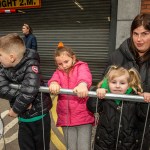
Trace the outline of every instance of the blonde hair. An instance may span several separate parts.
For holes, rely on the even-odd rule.
[[[0,47],[3,51],[4,52],[8,53],[6,54],[15,53],[18,57],[22,57],[24,55],[25,51],[25,46],[23,41],[21,37],[16,33],[12,33],[8,34],[4,36],[0,37]]]
[[[126,68],[113,65],[111,65],[109,70],[105,77],[108,79],[108,82],[116,77],[118,77],[126,74],[128,77],[127,82],[128,80],[129,88],[130,86],[133,90],[134,91],[137,93],[138,92],[143,92],[143,90],[141,86],[141,79],[140,75],[136,69],[135,68],[127,69]]]

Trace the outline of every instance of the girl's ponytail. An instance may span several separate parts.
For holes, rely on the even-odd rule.
[[[141,78],[138,72],[138,71],[133,68],[132,68],[128,70],[129,72],[130,77],[129,81],[130,79],[129,83],[130,87],[137,93],[138,92],[143,92],[143,90],[141,86]]]
[[[63,48],[64,46],[63,42],[59,42],[57,47],[59,48]]]

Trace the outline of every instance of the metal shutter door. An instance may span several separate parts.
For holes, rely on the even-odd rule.
[[[25,22],[30,24],[33,29],[33,34],[37,37],[38,45],[38,51],[40,55],[41,59],[41,68],[43,77],[47,80],[50,78],[56,68],[53,57],[54,50],[55,50],[59,41],[61,41],[66,45],[70,47],[74,50],[77,55],[78,59],[85,61],[89,64],[93,77],[93,84],[97,83],[101,77],[102,73],[105,68],[107,62],[109,47],[110,22],[109,20],[111,7],[111,0],[81,0],[77,2],[83,7],[82,11],[74,2],[78,1],[63,0],[59,1],[51,0],[42,0],[42,8],[34,9],[24,9],[23,11],[27,13],[5,14],[0,14],[1,25],[0,28],[0,35],[12,32],[18,32],[22,37],[21,28],[23,23]]]

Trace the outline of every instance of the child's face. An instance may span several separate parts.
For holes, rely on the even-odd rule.
[[[5,52],[4,53],[2,49],[0,49],[0,64],[5,68],[12,67],[12,63],[13,59],[11,55],[10,55]]]
[[[55,59],[59,69],[65,71],[65,72],[69,72],[71,68],[74,64],[75,60],[75,56],[71,57],[70,57],[66,54],[61,54],[61,55],[56,57]]]
[[[109,86],[111,93],[116,94],[125,94],[127,90],[129,87],[128,80],[128,76],[126,75],[121,75],[123,76],[115,77],[111,80],[109,82]]]

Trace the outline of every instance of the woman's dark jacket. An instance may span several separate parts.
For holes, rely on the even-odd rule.
[[[25,118],[29,118],[37,116],[42,114],[42,112],[45,113],[43,114],[48,113],[51,107],[52,106],[51,101],[49,94],[42,93],[39,93],[39,88],[42,83],[40,74],[40,70],[39,65],[40,67],[39,61],[39,57],[36,51],[35,50],[27,49],[22,59],[15,67],[11,68],[1,68],[0,73],[0,97],[9,100],[9,101],[14,112],[18,114],[20,117]],[[20,85],[20,89],[17,89],[10,87],[10,84],[15,84]],[[30,104],[32,104],[32,108],[30,110],[26,108],[28,108]]]
[[[136,107],[137,103],[125,101],[123,102],[120,101],[120,105],[116,104],[114,100],[100,100],[96,98],[92,98],[90,97],[87,102],[87,106],[90,111],[94,113],[96,112],[96,103],[98,104],[97,107],[97,111],[99,114],[99,119],[98,123],[95,137],[94,150],[116,150],[116,144],[117,146],[117,150],[138,150],[139,138],[138,130],[136,128],[136,114],[137,112]],[[121,114],[121,109],[122,111],[122,117]],[[120,129],[119,126],[119,122],[120,124]],[[121,119],[120,121],[120,117],[121,115]],[[118,138],[118,142],[117,144],[117,140]],[[118,133],[119,130],[119,135]]]
[[[23,40],[26,46],[26,48],[37,50],[37,42],[36,37],[32,34],[27,34],[29,35],[25,35],[23,38]]]
[[[146,61],[142,61],[140,58],[136,58],[134,54],[130,50],[130,46],[131,44],[130,39],[126,39],[117,50],[111,54],[109,59],[108,66],[113,65],[124,66],[122,67],[128,68],[128,69],[133,67],[137,69],[139,72],[141,76],[144,92],[150,92],[150,51],[148,51],[146,55],[147,59],[144,60]],[[148,105],[149,104],[143,103],[137,103],[137,108],[136,106],[137,112],[136,110],[138,118],[136,122],[136,127],[140,133],[139,132],[141,140],[142,138],[143,131],[144,129],[145,121]],[[141,150],[149,150],[150,144],[150,117],[148,117],[148,119],[145,134],[145,139],[143,145],[143,149]],[[129,108],[129,112],[127,112],[125,113],[129,115],[129,114],[134,112],[135,111]],[[102,134],[98,136],[104,136],[105,133],[102,133]],[[131,105],[130,108],[133,105],[130,101]],[[104,140],[102,145],[106,142]],[[132,150],[131,148],[128,150]],[[100,150],[102,149],[98,149],[96,150]],[[140,146],[139,144],[138,149]],[[128,130],[128,129],[129,128],[125,129]],[[98,129],[97,129],[98,131],[100,130]],[[109,141],[109,140],[107,141],[108,143]],[[124,111],[126,111],[125,109]],[[106,121],[108,121],[107,119]],[[109,130],[108,131],[109,133]],[[132,139],[132,136],[131,137]],[[129,143],[130,145],[130,142]],[[140,143],[141,145],[141,142]]]
[[[131,44],[130,39],[128,39],[124,41],[117,50],[110,55],[108,62],[108,66],[113,65],[118,65],[126,68],[129,69],[133,67],[137,69],[141,76],[144,92],[150,92],[150,49],[146,54],[146,58],[148,58],[144,61],[141,60],[143,59],[138,58],[131,52],[130,47]]]

